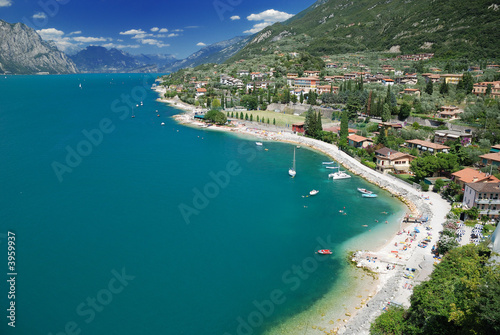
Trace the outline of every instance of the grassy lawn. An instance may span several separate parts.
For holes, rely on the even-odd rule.
[[[269,117],[269,124],[273,125],[273,119],[276,119],[276,126],[285,127],[287,124],[291,126],[292,124],[300,122],[304,122],[305,118],[304,116],[300,116],[288,114],[280,113],[272,111],[247,111],[242,113],[244,116],[248,112],[248,116],[253,115],[253,121],[256,121],[258,115],[260,120],[264,117],[267,124],[267,120]],[[322,124],[330,123],[331,121],[330,119],[322,118]]]

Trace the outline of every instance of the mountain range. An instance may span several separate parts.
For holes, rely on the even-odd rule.
[[[446,58],[495,59],[500,53],[500,7],[491,0],[355,0],[318,0],[313,5],[284,22],[274,24],[253,35],[245,37],[240,36],[204,47],[181,61],[170,55],[132,55],[119,50],[95,46],[90,46],[69,58],[49,42],[44,42],[34,30],[21,23],[11,24],[0,20],[0,73],[35,73],[39,72],[58,73],[91,72],[173,72],[179,69],[207,63],[220,63],[284,52],[307,52],[314,55],[337,54],[365,51],[382,51],[408,54],[413,53],[434,53],[436,57]]]
[[[500,6],[491,0],[358,0],[319,0],[310,7],[284,22],[275,24],[254,35],[249,43],[232,58],[234,60],[285,51],[305,51],[314,55],[337,54],[364,51],[383,51],[400,52],[405,54],[426,52],[435,53],[435,57],[498,58],[500,47]]]

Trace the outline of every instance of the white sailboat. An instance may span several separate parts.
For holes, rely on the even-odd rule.
[[[345,172],[340,169],[340,164],[338,164],[337,169],[338,167],[338,171],[334,173],[329,174],[328,177],[334,179],[332,180],[345,179],[351,178],[351,176]]]
[[[296,173],[295,160],[295,148],[294,148],[293,165],[291,169],[290,167],[288,174],[289,172],[289,174],[292,178],[295,177]]]

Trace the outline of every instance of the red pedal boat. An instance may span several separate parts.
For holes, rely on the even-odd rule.
[[[332,254],[332,251],[328,249],[321,249],[323,250],[319,250],[315,253],[324,254]]]

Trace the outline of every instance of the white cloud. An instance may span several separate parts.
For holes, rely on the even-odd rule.
[[[156,32],[160,29],[158,27],[154,27],[150,29],[150,31],[155,32]]]
[[[206,46],[206,44],[202,42],[200,42],[195,45],[199,46]]]
[[[168,36],[164,34],[156,34],[158,35],[154,35],[154,37],[159,38],[165,38]]]
[[[114,48],[118,49],[129,48],[138,48],[141,46],[139,45],[126,45],[110,43],[106,43],[108,44],[104,44],[101,46],[108,48]]]
[[[146,34],[144,33],[146,32],[141,29],[130,29],[130,30],[123,32],[118,33],[121,35],[131,35]]]
[[[184,28],[189,29],[195,29],[200,27],[198,26],[187,26]]]
[[[232,16],[229,18],[232,20],[240,20],[241,19],[240,16],[236,15]]]
[[[168,29],[166,28],[161,28],[159,31],[159,33],[164,33],[168,32]]]
[[[244,33],[248,33],[252,34],[256,33],[260,31],[266,27],[267,27],[273,24],[272,22],[264,22],[256,24],[255,24],[252,29],[251,29],[244,31]]]
[[[252,21],[264,21],[254,25],[252,29],[244,31],[244,33],[249,33],[253,34],[260,31],[266,27],[271,25],[276,22],[281,22],[286,20],[294,16],[293,14],[289,14],[284,12],[277,11],[273,9],[269,9],[258,14],[252,14],[247,16],[247,20]]]
[[[140,33],[142,34],[138,34],[130,38],[135,39],[144,39],[144,38],[153,36],[153,34],[152,34]]]
[[[175,29],[171,31],[178,32],[182,32],[185,30],[181,29]]]
[[[48,29],[43,29],[35,31],[45,40],[53,40],[59,38],[61,38],[64,34],[64,32],[56,29],[54,28],[46,28]]]
[[[284,21],[294,16],[292,15],[294,14],[290,14],[283,12],[277,11],[273,9],[269,9],[258,14],[251,14],[246,18],[250,21],[258,21],[275,22],[279,22]]]
[[[103,42],[108,41],[108,39],[103,37],[89,37],[79,36],[77,37],[76,37],[71,38],[75,41],[82,43],[88,43]]]
[[[72,32],[68,34],[69,36],[74,35],[78,35],[82,33],[82,31],[76,31]]]
[[[158,47],[161,48],[170,46],[169,44],[165,44],[160,41],[159,41],[155,39],[144,39],[140,41],[142,44],[153,45]]]
[[[12,5],[12,0],[0,0],[0,7],[7,7]]]
[[[172,38],[170,37],[175,37],[179,36],[179,34],[173,33],[170,34],[166,37]]]
[[[46,19],[47,17],[47,15],[43,12],[37,12],[39,13],[35,13],[32,17],[34,19]]]

